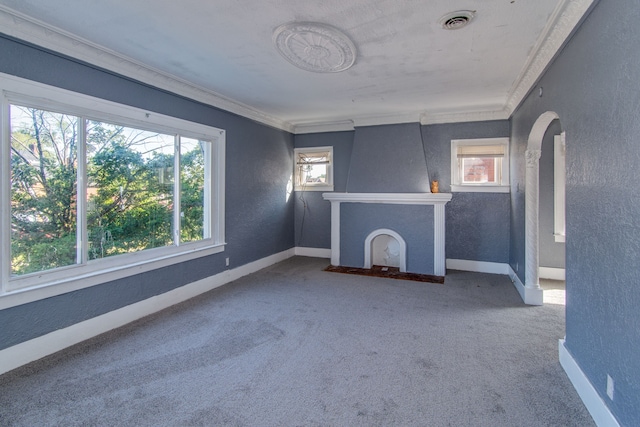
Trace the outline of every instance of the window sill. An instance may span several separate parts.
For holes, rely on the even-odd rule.
[[[510,193],[510,186],[506,185],[451,185],[451,192],[474,192],[497,193]]]
[[[330,192],[334,191],[334,186],[332,185],[324,185],[322,186],[314,186],[296,187],[295,190],[296,192],[300,192],[317,191]]]
[[[206,256],[223,252],[226,244],[222,243],[210,246],[202,247],[132,263],[120,266],[110,267],[102,267],[86,272],[73,275],[42,284],[7,291],[0,295],[0,310],[75,291],[142,273]]]

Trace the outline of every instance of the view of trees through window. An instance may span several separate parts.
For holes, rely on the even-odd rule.
[[[169,135],[32,108],[11,105],[11,275],[22,275],[116,255],[199,240],[206,238],[205,213],[205,155],[209,148],[210,142],[181,137]],[[175,154],[179,152],[179,194],[175,194]],[[78,167],[83,160],[86,172],[86,183],[79,186],[82,176]],[[86,191],[86,210],[78,203],[79,191]],[[178,200],[180,224],[174,224],[175,212]],[[82,233],[79,224],[86,224],[86,237],[79,237]]]

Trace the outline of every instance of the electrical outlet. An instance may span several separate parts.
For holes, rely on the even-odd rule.
[[[607,383],[606,392],[608,397],[613,401],[614,397],[614,381],[611,377],[611,376],[607,374]]]
[[[229,267],[228,266],[230,265],[230,260],[228,256],[225,260],[225,266]]]

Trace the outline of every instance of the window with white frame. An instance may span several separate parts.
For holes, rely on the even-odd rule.
[[[566,154],[565,131],[558,135],[554,135],[554,238],[555,242],[566,242],[565,227],[565,183],[566,181],[565,174]]]
[[[333,191],[333,147],[329,146],[327,147],[299,148],[294,149],[295,165],[295,170],[294,174],[296,191]]]
[[[20,79],[0,76],[2,91],[2,162],[0,166],[2,183],[2,252],[2,295],[15,290],[46,285],[77,282],[78,288],[111,280],[120,277],[154,268],[221,251],[224,247],[224,156],[225,134],[223,130],[145,111]]]
[[[509,138],[484,138],[480,139],[451,140],[451,187],[453,192],[509,192]]]

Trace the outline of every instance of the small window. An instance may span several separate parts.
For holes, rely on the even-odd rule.
[[[314,147],[312,148],[298,148],[294,150],[295,158],[295,191],[333,191],[333,169],[332,165],[333,159],[333,147]]]
[[[491,138],[486,139],[452,140],[451,150],[452,192],[509,192],[509,138]]]
[[[554,236],[555,242],[566,242],[565,229],[565,161],[565,132],[554,136]]]

